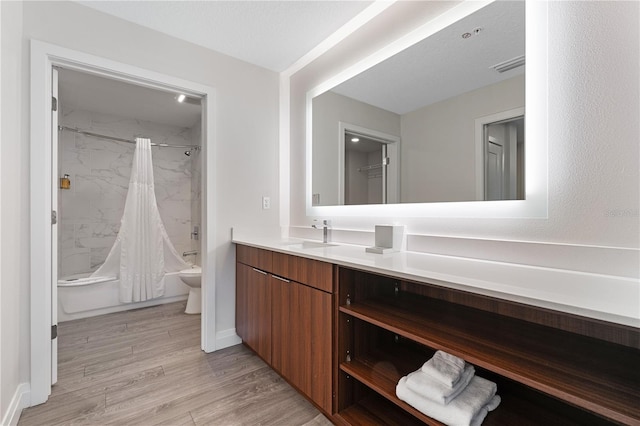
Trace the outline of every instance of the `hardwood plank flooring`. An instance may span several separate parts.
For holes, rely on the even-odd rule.
[[[325,426],[331,424],[316,408],[300,395],[248,348],[239,345],[208,354],[200,351],[200,315],[184,315],[185,301],[72,321],[59,324],[59,378],[47,403],[24,409],[18,424],[22,426],[93,424],[98,425],[258,425]]]

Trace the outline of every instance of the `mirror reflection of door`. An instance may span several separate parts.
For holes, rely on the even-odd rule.
[[[345,200],[345,205],[382,204],[387,203],[387,166],[389,162],[386,143],[369,136],[349,131],[344,131],[345,159],[345,186],[344,190]]]
[[[524,117],[517,117],[484,125],[485,165],[485,200],[520,200],[525,199],[524,176]]]

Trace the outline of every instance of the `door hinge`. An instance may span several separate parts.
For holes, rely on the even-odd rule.
[[[57,98],[52,96],[52,111],[57,111],[58,109],[58,103]]]
[[[58,334],[57,329],[57,325],[52,325],[51,328],[51,340],[52,340],[56,339]]]
[[[53,225],[57,224],[57,211],[53,210],[52,209],[51,216],[51,224]]]

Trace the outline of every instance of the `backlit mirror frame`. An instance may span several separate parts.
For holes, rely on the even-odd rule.
[[[305,201],[307,217],[352,217],[363,216],[385,218],[414,217],[463,218],[546,218],[548,214],[548,120],[547,114],[548,98],[547,68],[548,42],[548,4],[543,1],[527,0],[526,4],[525,29],[526,70],[525,77],[525,105],[526,111],[525,144],[525,200],[412,203],[363,205],[312,206],[312,99],[416,43],[484,7],[494,1],[464,1],[436,18],[431,20],[377,52],[340,72],[306,93],[306,168]]]

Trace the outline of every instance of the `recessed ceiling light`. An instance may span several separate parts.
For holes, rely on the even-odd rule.
[[[354,138],[351,138],[351,142],[356,143],[360,141],[360,139],[356,137],[352,137]]]
[[[181,103],[186,99],[186,95],[182,94],[181,94],[177,97],[177,101]]]

